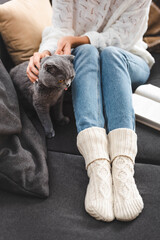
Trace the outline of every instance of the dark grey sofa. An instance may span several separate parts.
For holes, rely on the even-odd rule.
[[[86,213],[84,207],[84,200],[86,188],[88,183],[88,179],[84,164],[84,159],[79,153],[76,146],[76,130],[71,98],[71,91],[66,92],[64,104],[64,111],[66,115],[70,117],[70,121],[69,125],[63,127],[55,126],[56,134],[55,138],[47,141],[47,146],[48,152],[47,161],[49,172],[49,183],[50,193],[48,198],[42,200],[34,197],[28,197],[0,190],[0,240],[78,240],[102,240],[106,239],[111,240],[127,239],[134,240],[156,240],[160,239],[160,132],[152,129],[141,124],[137,123],[136,130],[138,137],[138,154],[136,158],[135,177],[137,184],[144,201],[145,207],[142,213],[138,218],[131,222],[120,222],[116,220],[110,223],[106,223],[101,221],[97,221]],[[156,62],[152,69],[148,82],[160,87],[160,54],[154,54]],[[0,57],[5,67],[8,71],[13,65],[12,61],[6,50],[4,43],[0,36]],[[35,126],[39,126],[38,118],[33,114],[31,118]]]

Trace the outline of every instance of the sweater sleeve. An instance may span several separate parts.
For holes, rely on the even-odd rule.
[[[128,7],[121,15],[120,17],[116,19],[114,23],[109,26],[107,24],[102,33],[97,32],[95,31],[91,31],[84,34],[86,36],[90,39],[90,43],[96,47],[100,49],[103,49],[108,46],[114,46],[119,47],[126,50],[130,50],[138,40],[142,38],[147,29],[148,23],[149,10],[150,8],[151,0],[136,0],[133,4]]]
[[[51,52],[51,54],[53,54],[57,47],[57,43],[60,38],[64,36],[74,35],[74,31],[72,27],[73,23],[73,1],[64,1],[62,6],[62,4],[61,1],[57,0],[52,0],[53,17],[52,18],[52,26],[46,27],[43,32],[42,35],[42,40],[39,48],[39,52],[44,52],[42,51],[47,50]]]

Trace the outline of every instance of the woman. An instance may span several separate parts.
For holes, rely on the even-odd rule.
[[[73,104],[78,134],[77,139],[77,146],[85,160],[87,172],[90,179],[87,189],[85,200],[85,209],[92,216],[99,220],[110,222],[115,218],[122,221],[129,221],[134,219],[139,215],[143,208],[143,202],[136,185],[134,178],[134,165],[137,152],[137,136],[135,132],[135,117],[132,105],[132,91],[141,84],[144,84],[148,79],[154,60],[146,49],[146,45],[142,40],[143,35],[146,31],[150,4],[152,0],[78,0],[52,0],[53,12],[52,26],[45,29],[42,36],[42,40],[39,51],[30,60],[27,70],[27,75],[33,83],[37,78],[40,65],[40,59],[48,55],[54,54],[71,54],[75,55],[74,64],[76,75],[72,85],[72,90]]]

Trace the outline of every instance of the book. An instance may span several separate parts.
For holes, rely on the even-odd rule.
[[[160,131],[160,88],[155,86],[151,84],[146,84],[138,87],[132,95],[133,106],[135,113],[136,121],[137,121],[148,126]]]

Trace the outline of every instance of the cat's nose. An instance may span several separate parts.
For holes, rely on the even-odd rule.
[[[71,79],[69,79],[66,83],[67,88],[69,88],[71,84]]]

